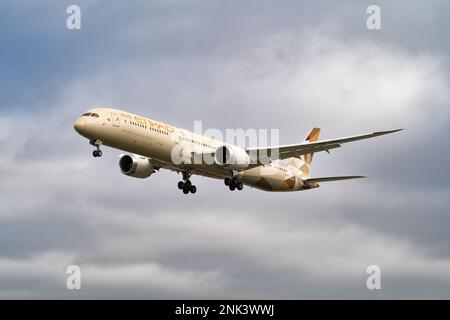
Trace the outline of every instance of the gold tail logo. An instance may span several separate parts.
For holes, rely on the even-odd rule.
[[[319,138],[321,128],[313,128],[305,139],[305,141],[313,142],[318,140]],[[303,156],[303,161],[304,159],[305,163],[310,164],[312,163],[313,155],[313,153],[311,153]]]

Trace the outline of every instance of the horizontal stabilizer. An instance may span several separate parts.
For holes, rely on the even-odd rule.
[[[356,179],[363,178],[367,178],[364,176],[337,176],[335,177],[330,177],[314,178],[310,178],[305,180],[306,183],[311,183],[326,182],[343,180]]]

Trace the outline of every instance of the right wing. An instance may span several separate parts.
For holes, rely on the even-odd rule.
[[[366,134],[335,139],[311,142],[307,141],[299,144],[270,147],[258,148],[247,148],[246,151],[251,154],[255,155],[256,150],[257,152],[258,162],[260,162],[261,154],[265,157],[273,160],[290,158],[291,157],[299,157],[302,155],[311,154],[323,151],[329,152],[330,149],[339,148],[342,144],[375,137],[400,131],[404,129],[399,129],[395,130],[374,132]]]

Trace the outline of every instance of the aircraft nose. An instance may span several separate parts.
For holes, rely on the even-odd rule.
[[[86,126],[86,122],[84,118],[78,118],[75,123],[74,126],[75,131],[79,133],[79,134],[83,134],[85,130]]]

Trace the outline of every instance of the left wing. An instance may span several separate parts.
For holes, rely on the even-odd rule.
[[[307,141],[299,144],[260,148],[247,148],[246,151],[251,154],[255,155],[257,150],[259,160],[261,154],[274,160],[277,159],[284,159],[292,157],[299,157],[302,155],[310,154],[323,151],[329,152],[330,149],[339,148],[342,144],[375,137],[400,131],[404,129],[399,129],[395,130],[374,132],[366,134],[335,139],[311,142]]]

